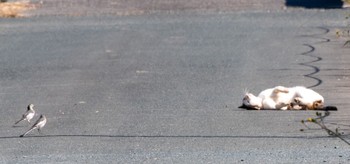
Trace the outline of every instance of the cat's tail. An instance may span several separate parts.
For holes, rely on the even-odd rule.
[[[333,106],[324,106],[326,107],[315,109],[310,109],[309,110],[322,111],[337,111],[338,110],[337,107]],[[307,109],[305,109],[307,110],[309,109]]]
[[[330,111],[337,111],[337,107],[333,106],[327,106],[321,109],[319,110]]]

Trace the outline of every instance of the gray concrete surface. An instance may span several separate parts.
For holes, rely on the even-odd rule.
[[[102,14],[117,15],[136,15],[159,12],[182,12],[187,11],[206,12],[211,11],[220,12],[231,11],[254,10],[280,10],[285,8],[285,0],[252,0],[248,1],[236,0],[166,0],[168,1],[160,0],[127,0],[129,1],[121,0],[48,0],[35,0],[31,1],[39,5],[34,15],[71,15],[75,16],[86,15],[98,15]]]
[[[335,28],[344,27],[344,10],[287,10],[285,11],[242,11],[227,13],[187,13],[163,14],[159,13],[134,16],[103,16],[65,17],[43,16],[18,19],[3,19],[0,23],[0,112],[3,117],[0,121],[0,163],[7,163],[199,163],[346,163],[350,162],[349,145],[336,138],[328,137],[327,133],[319,129],[300,131],[304,127],[299,121],[315,115],[313,111],[248,111],[237,108],[240,104],[245,87],[255,94],[263,89],[277,85],[293,86],[298,85],[309,86],[324,95],[327,104],[337,106],[340,111],[332,112],[326,123],[332,128],[337,127],[333,123],[345,124],[340,130],[349,135],[349,78],[349,48],[342,48],[343,40],[335,37]],[[34,132],[24,138],[17,137],[28,128],[24,122],[18,127],[12,127],[13,123],[20,117],[29,103],[35,103],[37,112],[47,115],[48,122],[43,130],[44,136]]]

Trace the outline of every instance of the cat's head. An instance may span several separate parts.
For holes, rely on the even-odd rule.
[[[249,109],[253,109],[260,110],[262,107],[262,102],[261,98],[257,97],[250,93],[246,93],[242,101],[243,103],[241,107]]]
[[[321,100],[317,100],[319,101],[314,101],[312,105],[312,109],[315,109],[313,110],[318,109],[322,109],[324,106],[324,102]]]

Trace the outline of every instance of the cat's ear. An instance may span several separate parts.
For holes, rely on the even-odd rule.
[[[244,100],[250,99],[248,98],[250,97],[246,94],[243,99]]]
[[[295,99],[294,97],[294,102],[297,104],[301,104],[301,102],[300,97],[296,97]]]

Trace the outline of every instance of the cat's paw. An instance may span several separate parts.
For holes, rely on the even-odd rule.
[[[275,93],[281,92],[284,93],[288,93],[289,91],[289,89],[285,87],[281,86],[276,86],[274,90]]]

